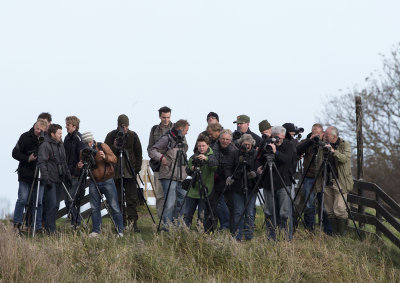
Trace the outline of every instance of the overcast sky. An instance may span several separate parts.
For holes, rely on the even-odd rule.
[[[233,121],[237,115],[246,114],[251,117],[250,129],[258,133],[258,122],[266,118],[274,125],[292,122],[308,130],[315,121],[315,115],[322,107],[324,98],[339,95],[339,89],[361,88],[365,77],[381,67],[381,54],[388,55],[394,45],[400,41],[400,1],[265,1],[150,1],[0,1],[0,76],[2,145],[0,149],[2,184],[0,191],[0,210],[8,204],[12,212],[17,198],[18,184],[15,170],[19,164],[11,156],[11,152],[21,134],[30,129],[40,112],[47,111],[53,115],[53,122],[65,126],[65,116],[76,115],[81,119],[81,132],[92,131],[96,140],[103,141],[107,133],[116,128],[118,115],[124,113],[130,117],[130,128],[138,133],[141,140],[145,159],[150,127],[159,122],[157,109],[165,105],[172,108],[172,120],[188,119],[191,125],[188,137],[191,152],[198,133],[205,129],[207,112],[213,111],[219,113],[221,124],[226,128],[234,129]]]

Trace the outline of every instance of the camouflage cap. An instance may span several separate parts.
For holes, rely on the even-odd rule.
[[[260,133],[262,133],[266,130],[270,129],[271,128],[271,124],[266,120],[262,120],[259,124],[259,129]]]
[[[237,116],[237,120],[232,123],[240,123],[238,124],[246,123],[250,123],[250,117],[246,115],[242,114],[244,115],[241,115]]]

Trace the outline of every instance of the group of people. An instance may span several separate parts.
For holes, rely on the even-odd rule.
[[[171,109],[165,106],[158,109],[160,122],[151,128],[147,150],[154,175],[154,190],[157,214],[162,223],[161,230],[168,231],[172,225],[186,225],[191,228],[196,209],[198,221],[207,233],[221,228],[229,230],[237,241],[251,240],[253,236],[257,197],[263,205],[267,234],[270,239],[276,239],[278,230],[290,241],[298,217],[295,203],[297,182],[301,179],[303,196],[306,201],[304,212],[304,222],[307,229],[315,230],[316,201],[324,208],[323,224],[325,233],[344,235],[347,224],[346,196],[352,187],[350,144],[339,137],[338,128],[331,126],[324,130],[321,124],[314,124],[309,135],[301,141],[295,137],[297,133],[293,123],[286,123],[281,126],[272,126],[266,119],[258,123],[260,136],[250,130],[250,116],[240,114],[234,122],[238,128],[234,132],[221,126],[217,112],[210,112],[207,116],[207,129],[199,134],[192,155],[187,159],[188,145],[185,137],[191,124],[183,119],[171,123]],[[18,169],[19,190],[14,215],[14,227],[18,232],[22,224],[24,211],[29,206],[35,206],[35,226],[37,230],[52,233],[56,232],[56,216],[61,199],[65,199],[72,226],[77,227],[82,221],[76,201],[84,191],[80,176],[84,167],[92,173],[89,182],[89,195],[92,212],[92,231],[88,236],[96,238],[101,232],[101,199],[105,195],[119,236],[123,236],[126,225],[130,225],[135,232],[140,232],[137,222],[138,191],[137,174],[141,171],[142,149],[138,135],[129,129],[129,118],[123,114],[117,118],[117,128],[109,133],[103,143],[95,142],[92,132],[79,133],[79,119],[75,116],[68,116],[65,121],[68,134],[62,143],[62,126],[51,123],[51,114],[42,113],[30,131],[22,134],[13,151],[13,157],[20,162]],[[93,149],[94,164],[90,165],[81,155],[85,148]],[[304,180],[295,175],[299,160],[303,160]],[[29,192],[34,196],[38,195],[37,206],[28,204]],[[329,162],[330,166],[322,166],[323,162]],[[328,168],[324,173],[320,168]],[[38,179],[41,185],[35,185]]]

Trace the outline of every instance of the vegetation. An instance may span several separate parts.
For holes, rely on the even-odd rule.
[[[84,230],[72,231],[61,221],[58,230],[62,231],[56,236],[16,237],[10,224],[0,222],[0,281],[9,282],[45,281],[52,282],[136,281],[220,282],[233,281],[270,282],[375,282],[400,282],[400,251],[396,248],[390,247],[372,238],[368,238],[361,242],[352,234],[342,238],[330,237],[318,234],[311,234],[301,229],[297,231],[292,242],[280,241],[272,242],[267,239],[262,227],[263,218],[259,210],[256,225],[256,236],[251,242],[236,242],[227,232],[217,232],[211,235],[207,235],[196,229],[178,228],[168,233],[157,234],[148,217],[142,217],[140,223],[141,233],[126,232],[122,239],[116,237],[109,221],[105,221],[102,237],[93,239],[88,237],[89,232]]]
[[[342,92],[342,95],[333,97],[326,102],[325,106],[318,119],[326,125],[336,125],[340,131],[340,135],[350,142],[354,151],[356,150],[356,127],[355,104],[355,97],[360,96],[362,100],[363,114],[364,163],[364,176],[366,180],[377,184],[398,202],[400,202],[400,192],[397,188],[398,181],[400,178],[400,149],[399,145],[400,141],[400,44],[394,47],[390,57],[383,56],[383,64],[382,71],[373,73],[365,79],[366,83],[365,87],[361,89],[349,89]],[[356,153],[352,156],[355,162]]]

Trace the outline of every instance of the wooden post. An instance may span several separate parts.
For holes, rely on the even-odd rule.
[[[363,175],[363,147],[362,124],[363,118],[362,105],[362,101],[360,96],[356,96],[355,99],[356,122],[356,128],[357,150],[357,178],[358,180],[362,180],[364,176]],[[364,197],[363,196],[364,194],[362,189],[362,185],[358,184],[358,196]],[[358,211],[361,215],[365,213],[365,207],[361,205],[358,206]],[[360,227],[364,226],[364,224],[360,223],[359,222]],[[363,90],[364,95],[365,94],[365,90]]]

